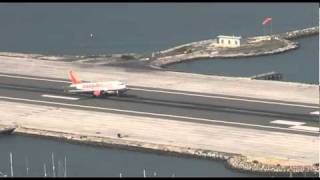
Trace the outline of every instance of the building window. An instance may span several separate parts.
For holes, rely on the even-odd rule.
[[[231,42],[232,41],[228,40],[228,44],[231,44]]]
[[[223,38],[222,40],[221,38],[221,44],[225,43],[224,42]]]
[[[235,45],[237,45],[237,41],[235,41]]]

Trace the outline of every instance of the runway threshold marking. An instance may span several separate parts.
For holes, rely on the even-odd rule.
[[[296,104],[289,103],[275,102],[259,100],[253,100],[241,98],[227,97],[212,95],[206,95],[190,93],[178,92],[176,92],[161,90],[146,89],[140,88],[130,88],[128,89],[137,90],[149,92],[155,92],[171,94],[176,94],[192,96],[204,97],[211,98],[218,98],[223,99],[234,100],[243,101],[260,103],[269,104],[273,104],[291,106],[301,107],[312,108],[320,108],[317,106],[308,105]],[[15,75],[10,75],[0,74],[0,76],[7,77],[17,78],[35,80],[46,81],[51,82],[55,82],[70,83],[69,81],[59,80],[55,80],[43,78],[39,78],[27,77]]]
[[[60,96],[50,95],[45,94],[41,95],[43,97],[52,98],[61,99],[74,100],[78,100],[81,98],[68,97],[64,96]]]
[[[271,126],[260,125],[243,123],[235,122],[231,122],[219,120],[215,120],[202,118],[198,118],[182,116],[163,114],[152,113],[128,110],[115,109],[111,108],[99,107],[88,106],[84,105],[72,104],[53,102],[52,102],[37,100],[18,98],[0,96],[0,99],[16,100],[28,102],[35,102],[39,103],[48,104],[62,105],[72,107],[79,107],[91,109],[107,110],[119,112],[124,112],[136,114],[145,115],[151,115],[163,117],[169,117],[180,118],[184,119],[201,121],[206,122],[213,122],[226,124],[237,125],[242,125],[252,127],[257,127],[264,128],[281,130],[306,132],[318,134],[319,133],[312,130],[295,128],[287,128]]]
[[[301,125],[306,123],[302,122],[291,121],[281,120],[275,120],[270,122],[270,123],[276,124],[291,125],[296,126]]]

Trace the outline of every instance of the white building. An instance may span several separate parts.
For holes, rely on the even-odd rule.
[[[233,36],[229,36],[219,35],[217,40],[217,45],[221,47],[238,47],[240,46],[241,38],[242,37]]]

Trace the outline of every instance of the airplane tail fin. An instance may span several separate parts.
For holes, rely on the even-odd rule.
[[[77,84],[82,82],[77,78],[77,77],[75,73],[71,70],[70,69],[68,76],[69,74],[69,79],[72,83],[73,84]]]

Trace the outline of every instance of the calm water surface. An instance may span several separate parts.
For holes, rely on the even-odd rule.
[[[144,168],[147,176],[154,176],[169,177],[173,176],[178,177],[246,177],[253,177],[253,175],[236,172],[226,169],[222,161],[216,161],[163,155],[134,151],[130,151],[119,149],[112,149],[93,146],[74,144],[39,138],[13,135],[11,136],[0,136],[0,172],[10,175],[10,158],[9,153],[13,152],[13,164],[14,176],[27,176],[27,172],[26,167],[30,167],[28,176],[44,176],[44,163],[46,167],[47,176],[53,176],[52,165],[52,151],[54,154],[55,168],[57,176],[63,176],[64,170],[64,163],[65,155],[67,158],[67,176],[98,176],[119,177],[121,172],[123,177],[127,176],[134,177],[142,177]]]
[[[309,37],[298,39],[299,45],[300,47],[296,50],[294,50],[283,53],[268,56],[264,56],[244,58],[215,59],[206,59],[171,65],[168,67],[170,70],[205,74],[240,77],[250,77],[255,75],[273,71],[283,73],[283,81],[299,82],[313,84],[319,84],[319,62],[318,53],[319,45],[318,36],[316,37]]]

